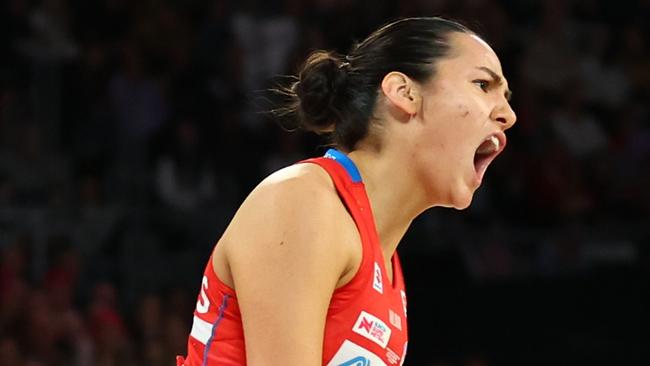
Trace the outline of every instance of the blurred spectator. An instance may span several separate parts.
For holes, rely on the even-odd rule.
[[[575,50],[575,25],[569,17],[569,5],[566,1],[558,0],[549,0],[541,3],[542,11],[539,30],[533,29],[526,46],[526,53],[521,65],[524,75],[530,83],[546,92],[560,93],[564,91],[569,81],[575,74],[578,60]]]
[[[268,13],[245,11],[234,15],[232,21],[232,30],[238,42],[242,47],[243,58],[242,63],[243,76],[242,81],[246,90],[250,93],[262,90],[266,85],[267,80],[271,77],[277,76],[286,72],[287,61],[293,47],[297,44],[298,30],[298,25],[295,19],[278,12],[272,11]],[[250,127],[259,129],[260,117],[254,114],[247,113],[244,120]],[[255,105],[247,105],[247,109],[255,108]]]
[[[20,127],[18,140],[12,142],[12,149],[5,152],[4,156],[0,156],[0,176],[5,176],[16,202],[22,205],[32,205],[41,206],[59,202],[64,199],[67,194],[66,190],[68,186],[70,178],[69,166],[64,156],[47,151],[43,145],[43,132],[39,125],[32,124],[25,124]]]
[[[608,146],[607,136],[601,127],[599,122],[587,110],[583,100],[582,89],[582,85],[578,84],[574,84],[568,87],[569,93],[565,97],[565,101],[558,110],[552,117],[551,124],[559,140],[574,159],[580,160],[595,156],[596,154],[604,152]]]
[[[163,317],[163,307],[161,298],[159,296],[152,294],[147,294],[142,296],[136,315],[137,328],[139,341],[145,343],[148,341],[158,339],[162,337],[164,324]]]
[[[629,83],[621,64],[614,36],[608,29],[601,25],[595,25],[585,33],[582,46],[584,47],[579,66],[581,84],[585,85],[579,91],[585,94],[585,99],[593,104],[611,108],[620,107],[629,96]]]
[[[648,34],[644,30],[644,25],[632,22],[626,22],[623,29],[622,38],[617,41],[621,43],[621,63],[623,68],[626,72],[628,81],[638,91],[648,92],[650,77],[650,71],[647,66],[650,61],[650,53],[648,49]]]
[[[200,132],[197,128],[196,124],[189,120],[183,120],[177,126],[172,136],[174,140],[171,144],[170,150],[158,159],[156,170],[156,187],[159,198],[165,205],[181,211],[193,211],[205,206],[216,198],[216,190],[215,174],[212,161],[206,153],[201,150]]]
[[[30,33],[27,37],[18,39],[15,45],[18,51],[28,60],[32,75],[30,82],[30,110],[34,122],[40,126],[43,132],[42,138],[45,148],[60,148],[61,112],[61,90],[64,82],[61,77],[61,72],[65,64],[79,56],[79,50],[70,28],[70,15],[67,1],[60,0],[43,0],[31,9],[28,19]]]
[[[0,336],[0,359],[3,365],[7,365],[24,366],[25,364],[23,357],[23,352],[19,348],[17,340],[13,338],[9,337],[4,337]]]
[[[31,236],[27,234],[23,234],[16,237],[12,243],[8,243],[0,248],[0,294],[3,294],[2,298],[7,298],[3,295],[7,292],[12,290],[16,284],[29,279],[29,268],[30,264],[29,251],[32,244]]]
[[[24,235],[19,237],[13,242],[0,248],[0,336],[4,333],[14,336],[20,328],[20,319],[23,306],[30,293],[28,284],[29,278],[29,247],[31,243],[29,236]]]
[[[65,1],[57,0],[43,0],[38,6],[34,8],[29,17],[29,22],[32,32],[32,37],[23,40],[18,46],[33,59],[47,61],[52,61],[65,60],[77,56],[78,50],[74,40],[70,33],[70,15]]]
[[[107,282],[103,282],[96,285],[93,290],[92,298],[89,305],[88,318],[90,333],[93,339],[95,347],[94,354],[94,364],[104,366],[122,364],[127,365],[132,363],[133,359],[133,350],[127,328],[122,316],[117,307],[118,300],[116,291],[113,285]]]
[[[168,108],[159,81],[148,75],[143,52],[133,41],[126,41],[121,44],[119,69],[114,73],[109,83],[109,94],[112,108],[115,114],[115,124],[117,132],[116,140],[115,163],[113,170],[117,192],[121,195],[130,199],[142,199],[141,195],[146,194],[147,172],[148,146],[153,135],[160,127],[166,117]]]
[[[87,258],[93,258],[109,245],[121,221],[123,214],[123,210],[116,202],[112,202],[107,195],[106,180],[98,174],[91,172],[81,172],[77,178],[75,188],[78,196],[75,201],[77,210],[73,213],[74,226],[70,230],[75,243],[83,243],[77,247],[81,255]]]

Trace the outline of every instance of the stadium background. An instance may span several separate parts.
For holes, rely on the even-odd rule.
[[[6,0],[0,6],[0,365],[173,365],[173,355],[183,352],[202,271],[212,246],[246,193],[266,174],[302,158],[322,154],[324,142],[314,135],[286,131],[261,111],[269,106],[268,90],[316,47],[343,52],[379,25],[400,16],[443,15],[462,20],[485,36],[501,57],[520,122],[510,131],[507,151],[492,165],[471,209],[463,212],[435,208],[418,219],[400,247],[408,285],[411,338],[406,366],[446,366],[642,364],[650,361],[649,280],[650,207],[649,34],[650,1],[415,0],[388,2],[365,0],[188,0],[184,1],[70,0]]]

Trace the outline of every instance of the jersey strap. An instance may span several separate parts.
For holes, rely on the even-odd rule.
[[[338,150],[331,148],[325,153],[324,157],[334,160],[340,163],[346,170],[350,176],[352,182],[357,183],[362,182],[362,178],[358,169],[352,160],[346,155]]]

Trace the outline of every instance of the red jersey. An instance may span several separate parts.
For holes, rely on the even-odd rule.
[[[325,169],[331,177],[342,200],[348,209],[357,226],[361,239],[363,255],[359,269],[350,282],[334,291],[329,307],[325,324],[322,365],[333,366],[382,366],[403,365],[407,344],[406,298],[402,273],[397,252],[391,259],[393,267],[393,280],[388,279],[383,257],[370,206],[360,174],[352,161],[344,154],[331,148],[324,157],[306,160],[302,163],[315,163]],[[177,357],[177,364],[187,366],[234,366],[246,365],[245,346],[242,324],[235,291],[220,281],[213,270],[211,257],[205,270],[194,316],[193,326],[189,337],[187,358]]]

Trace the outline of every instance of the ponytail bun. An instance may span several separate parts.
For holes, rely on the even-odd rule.
[[[333,131],[337,123],[341,121],[344,117],[342,112],[345,108],[343,104],[346,100],[348,75],[348,64],[343,62],[341,58],[335,54],[323,51],[316,51],[309,56],[298,75],[298,79],[291,88],[294,99],[294,107],[301,126],[308,130],[318,133],[327,133]]]

